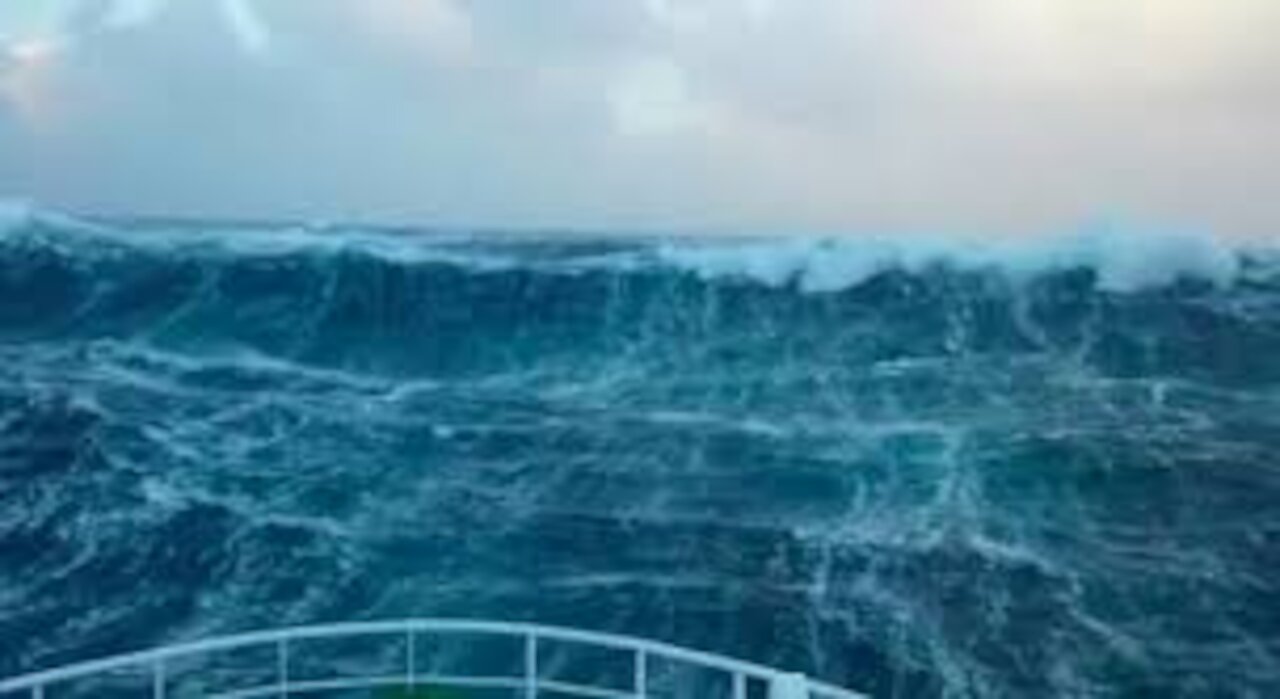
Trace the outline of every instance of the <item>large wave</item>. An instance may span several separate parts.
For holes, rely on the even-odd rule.
[[[1193,236],[1090,232],[1061,239],[979,246],[917,239],[620,237],[385,230],[368,227],[93,221],[11,206],[0,217],[0,675],[163,639],[287,622],[430,613],[534,618],[658,636],[806,670],[886,696],[1176,695],[1274,693],[1279,687],[1280,469],[1280,267],[1272,251],[1236,249]]]

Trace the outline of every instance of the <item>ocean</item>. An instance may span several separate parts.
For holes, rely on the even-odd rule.
[[[820,237],[704,237],[400,230],[364,226],[89,220],[25,210],[0,221],[0,677],[163,643],[288,624],[424,616],[524,619],[646,636],[802,671],[882,697],[1280,697],[1280,257],[1262,248],[1229,247],[1190,237],[1112,239],[1106,232],[1053,243],[991,245]]]

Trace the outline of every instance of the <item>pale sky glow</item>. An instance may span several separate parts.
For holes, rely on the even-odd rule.
[[[243,49],[254,54],[264,54],[270,49],[270,35],[269,30],[259,17],[248,0],[223,0],[223,7],[226,14],[228,24]]]
[[[1027,233],[1067,227],[1103,216],[1210,229],[1229,235],[1280,236],[1280,45],[1280,2],[1267,0],[563,0],[544,4],[506,0],[6,0],[0,14],[0,195],[30,197],[47,204],[96,212],[269,217],[339,218],[526,226],[884,230],[917,229]]]

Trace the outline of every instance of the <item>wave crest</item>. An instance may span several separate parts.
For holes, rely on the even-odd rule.
[[[117,223],[80,219],[17,200],[0,201],[0,231],[9,242],[24,235],[75,247],[87,254],[94,243],[119,249],[162,253],[175,258],[276,258],[286,256],[366,256],[394,264],[447,264],[481,272],[520,269],[542,272],[608,271],[621,273],[669,269],[689,273],[706,282],[738,280],[820,294],[848,290],[890,270],[922,275],[936,269],[969,272],[998,272],[1018,281],[1068,270],[1091,269],[1098,290],[1117,293],[1134,292],[1193,280],[1224,288],[1237,281],[1251,261],[1280,267],[1277,246],[1226,242],[1204,233],[1102,226],[1051,237],[981,239],[974,236],[791,236],[734,238],[686,236],[648,237],[612,235],[595,236],[375,228],[364,226],[178,223]]]

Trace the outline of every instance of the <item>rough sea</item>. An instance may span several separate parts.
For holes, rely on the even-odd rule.
[[[829,238],[708,238],[412,231],[364,227],[85,220],[21,210],[0,219],[0,677],[154,645],[287,624],[426,616],[526,619],[650,637],[799,670],[882,697],[1280,697],[1280,256],[1191,239],[1083,235],[1056,243],[995,246]]]

